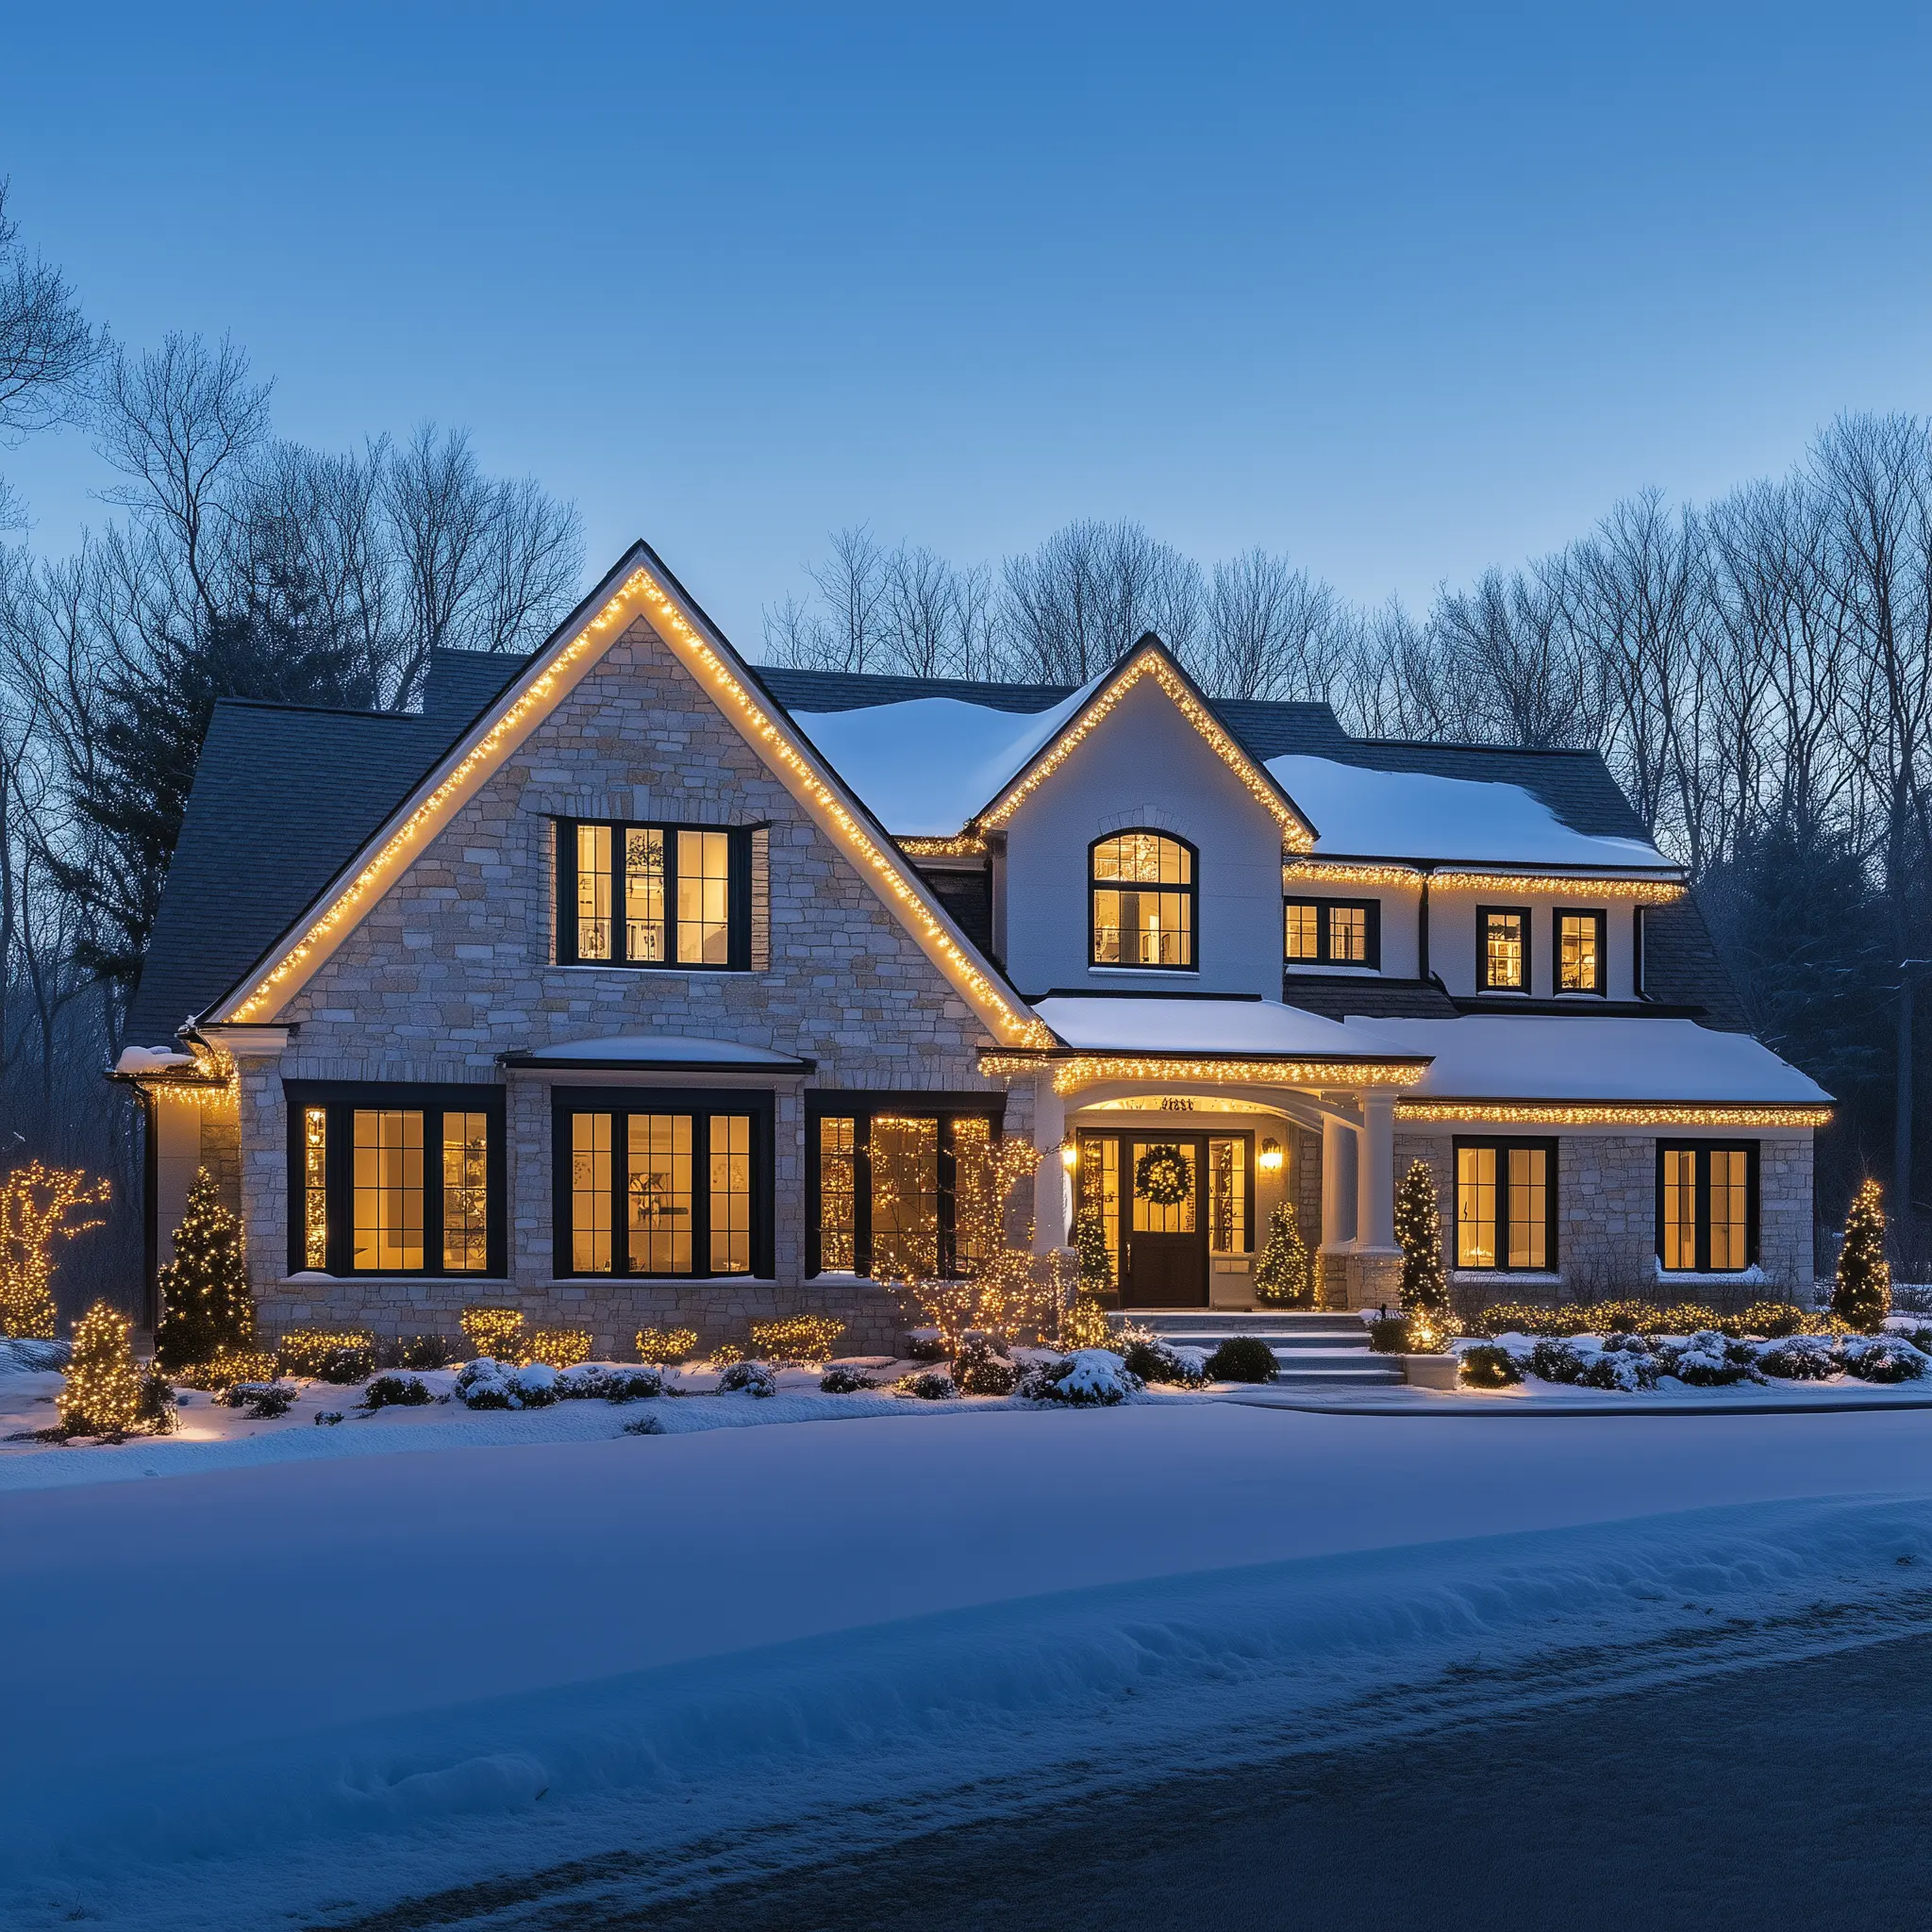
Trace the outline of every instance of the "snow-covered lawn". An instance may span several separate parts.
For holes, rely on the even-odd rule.
[[[0,1784],[0,1924],[216,1928],[350,1921],[404,1896],[622,1846],[677,1871],[677,1846],[764,1824],[810,1815],[816,1842],[879,1827],[882,1805],[965,1815],[1013,1784],[1030,1794],[1227,1759],[1395,1682],[1423,1685],[1468,1657],[1630,1641],[1664,1628],[1917,1591],[1932,1563],[1932,1413],[1514,1421],[1313,1415],[1195,1398],[1065,1413],[982,1401],[938,1414],[891,1397],[824,1397],[807,1392],[457,1416],[433,1407],[317,1427],[314,1409],[355,1391],[310,1392],[286,1422],[253,1425],[202,1404],[183,1415],[199,1440],[16,1453],[0,1463],[0,1622],[10,1661]],[[846,1414],[842,1426],[683,1427],[683,1417],[797,1403]],[[240,1451],[255,1460],[150,1478],[143,1457]],[[648,1408],[670,1434],[616,1433]]]

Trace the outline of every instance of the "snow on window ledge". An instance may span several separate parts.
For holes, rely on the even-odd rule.
[[[1561,1276],[1557,1271],[1538,1271],[1478,1269],[1452,1269],[1449,1277],[1454,1284],[1465,1286],[1481,1286],[1493,1285],[1553,1288],[1560,1286]]]
[[[1087,969],[1090,974],[1104,976],[1152,976],[1163,979],[1181,977],[1200,977],[1199,967],[1188,967],[1147,965],[1123,965],[1093,963]]]
[[[1669,1286],[1700,1285],[1766,1285],[1770,1278],[1759,1265],[1754,1264],[1742,1270],[1714,1271],[1666,1270],[1660,1260],[1654,1257],[1655,1277],[1659,1284]]]

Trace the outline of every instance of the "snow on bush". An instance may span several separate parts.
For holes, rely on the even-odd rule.
[[[1932,1363],[1924,1354],[1905,1340],[1890,1335],[1846,1337],[1839,1345],[1846,1373],[1873,1383],[1897,1383],[1924,1376]]]
[[[558,1372],[548,1364],[541,1361],[534,1361],[514,1372],[513,1385],[525,1407],[549,1407],[559,1399]]]
[[[1127,1369],[1144,1384],[1155,1384],[1192,1389],[1206,1386],[1209,1378],[1206,1371],[1206,1354],[1201,1350],[1171,1345],[1157,1337],[1129,1333],[1120,1353]]]
[[[1141,1378],[1128,1368],[1123,1357],[1106,1349],[1080,1350],[1044,1365],[1025,1376],[1020,1391],[1037,1400],[1058,1402],[1072,1406],[1113,1406],[1143,1388]]]
[[[298,1391],[291,1384],[271,1381],[236,1383],[217,1394],[214,1399],[225,1406],[242,1408],[251,1420],[275,1419],[287,1413],[297,1398]]]
[[[1519,1384],[1523,1381],[1523,1372],[1510,1349],[1492,1342],[1468,1343],[1458,1351],[1460,1379],[1472,1387],[1496,1388]]]
[[[517,1370],[486,1356],[466,1363],[459,1369],[453,1392],[458,1400],[472,1409],[511,1409],[525,1407],[516,1384]]]
[[[928,1400],[946,1400],[955,1398],[959,1391],[951,1374],[943,1370],[935,1368],[916,1372],[901,1378],[895,1386],[896,1392],[918,1399]]]
[[[1665,1372],[1690,1387],[1729,1386],[1746,1380],[1762,1380],[1756,1366],[1756,1351],[1747,1343],[1734,1341],[1714,1328],[1698,1329],[1683,1341],[1660,1342],[1657,1357],[1666,1364]]]
[[[1837,1373],[1841,1365],[1837,1349],[1830,1340],[1819,1337],[1794,1336],[1770,1342],[1757,1351],[1757,1366],[1763,1374],[1781,1380],[1803,1381],[1824,1381]]]
[[[727,1364],[720,1377],[719,1392],[743,1392],[755,1397],[767,1398],[775,1396],[777,1390],[773,1373],[764,1363],[752,1359],[741,1359]]]
[[[65,1370],[70,1357],[72,1345],[70,1341],[22,1338],[0,1338],[0,1374],[47,1373]]]
[[[959,1391],[970,1394],[1002,1396],[1010,1392],[1020,1377],[1021,1370],[991,1336],[976,1332],[968,1335],[953,1362],[952,1374]]]
[[[556,1381],[558,1399],[600,1399],[616,1404],[658,1397],[663,1392],[662,1374],[657,1367],[583,1363],[560,1371]]]
[[[434,1400],[431,1391],[416,1374],[403,1372],[388,1372],[376,1375],[367,1384],[361,1407],[372,1410],[390,1406],[425,1406]]]
[[[872,1379],[856,1368],[847,1365],[836,1364],[829,1367],[822,1377],[819,1387],[823,1392],[839,1394],[858,1392],[873,1390],[876,1385]]]

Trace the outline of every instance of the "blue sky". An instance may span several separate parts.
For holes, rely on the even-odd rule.
[[[1840,408],[1930,410],[1932,13],[1909,7],[876,8],[432,7],[37,7],[10,18],[0,161],[27,237],[70,270],[92,313],[138,344],[172,327],[234,334],[275,382],[278,429],[325,446],[429,420],[468,425],[491,469],[533,474],[583,509],[595,567],[643,534],[742,643],[835,525],[862,521],[970,561],[1024,548],[1073,516],[1131,517],[1207,559],[1259,543],[1303,560],[1357,598],[1407,597],[1561,542],[1640,487],[1694,499],[1786,466]],[[54,551],[103,512],[85,440],[65,434],[0,458]]]

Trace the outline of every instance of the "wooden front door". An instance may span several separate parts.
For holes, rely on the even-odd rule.
[[[1203,1201],[1206,1172],[1204,1138],[1166,1133],[1125,1141],[1122,1190],[1130,1204],[1120,1290],[1122,1307],[1150,1308],[1206,1307],[1208,1300],[1207,1222]],[[1189,1165],[1191,1179],[1188,1194],[1178,1202],[1169,1206],[1145,1199],[1134,1182],[1143,1158],[1158,1146],[1174,1146]]]

